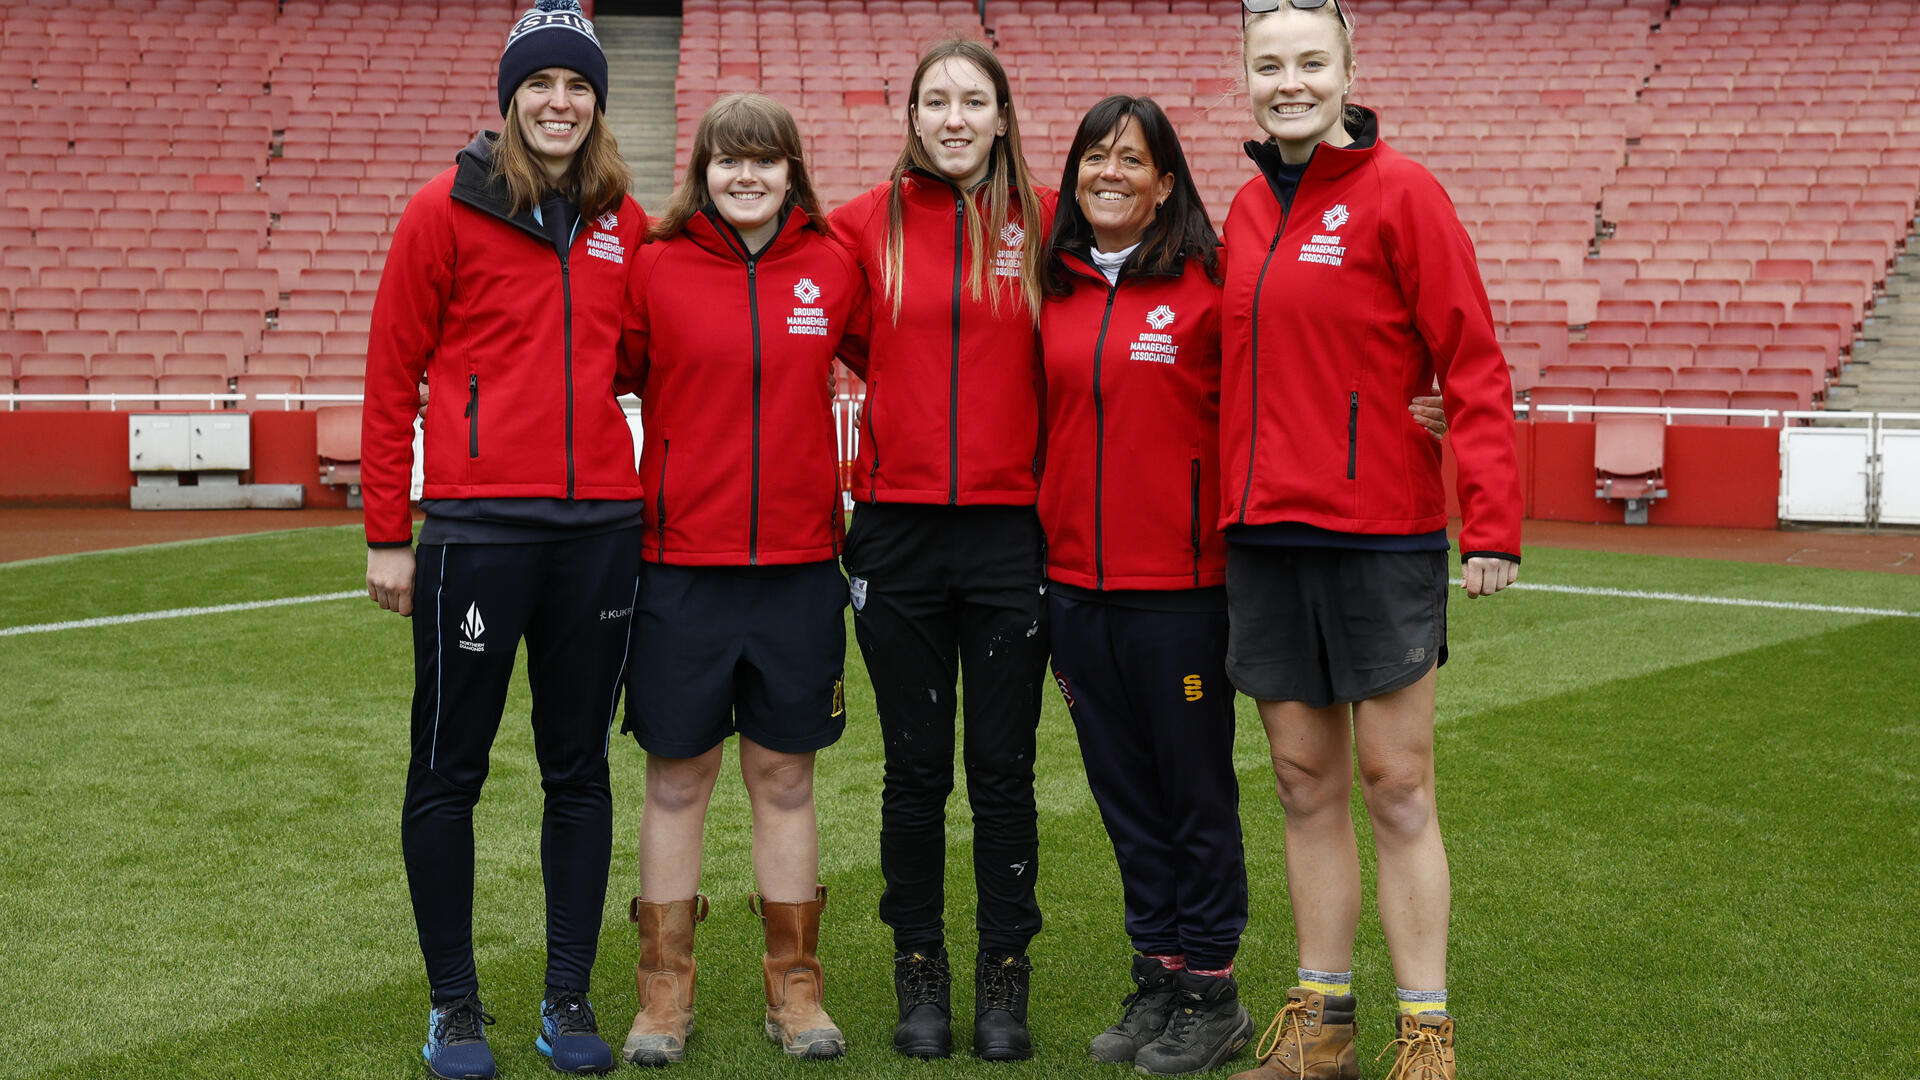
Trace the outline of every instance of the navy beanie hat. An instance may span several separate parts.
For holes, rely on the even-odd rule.
[[[575,71],[587,79],[596,93],[596,110],[604,112],[608,95],[608,70],[606,58],[578,0],[540,0],[516,21],[500,59],[498,92],[501,115],[508,116],[512,98],[522,82],[532,73],[552,66]]]

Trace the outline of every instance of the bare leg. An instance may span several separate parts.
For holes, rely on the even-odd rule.
[[[814,753],[792,754],[766,749],[743,735],[740,739],[740,767],[750,800],[752,816],[752,855],[756,884],[763,900],[786,903],[812,901],[818,879],[818,831],[813,797]]]
[[[1338,705],[1315,710],[1301,702],[1257,702],[1269,740],[1279,796],[1285,813],[1284,836],[1288,885],[1294,914],[1301,967],[1333,972],[1350,971],[1361,902],[1361,885],[1350,804],[1353,778],[1352,739],[1348,706]]]
[[[1446,960],[1450,902],[1450,874],[1437,815],[1433,737],[1436,673],[1431,672],[1410,687],[1356,704],[1354,724],[1362,791],[1373,829],[1378,865],[1378,906],[1398,986],[1411,990],[1438,990],[1446,986]]]
[[[697,892],[701,866],[704,820],[721,765],[724,743],[695,758],[671,758],[647,754],[645,790],[639,838],[639,857],[642,899],[652,902],[669,902],[690,899]]]

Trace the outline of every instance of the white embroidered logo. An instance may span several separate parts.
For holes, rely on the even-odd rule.
[[[794,287],[793,293],[798,300],[805,304],[811,304],[820,297],[821,291],[817,284],[810,278],[802,277]]]
[[[853,608],[857,612],[861,612],[864,608],[868,593],[868,581],[862,577],[849,576],[850,597]]]
[[[1146,316],[1146,320],[1150,326],[1156,330],[1161,330],[1171,325],[1175,319],[1175,313],[1168,305],[1162,304]]]
[[[1025,234],[1020,224],[1010,222],[1005,225],[1001,231],[1000,236],[1004,245],[1008,247],[1017,247],[1023,242]]]
[[[1345,203],[1336,205],[1322,214],[1323,228],[1329,231],[1336,231],[1349,220],[1349,212]]]
[[[471,604],[460,625],[463,639],[459,644],[460,648],[468,651],[485,652],[485,645],[477,640],[484,634],[485,625],[475,602]]]
[[[617,264],[624,264],[624,251],[619,237],[615,234],[603,231],[593,231],[588,235],[587,242],[588,253],[594,257]]]
[[[610,211],[602,215],[596,219],[596,223],[600,229],[611,231],[618,227],[618,219],[616,214]]]

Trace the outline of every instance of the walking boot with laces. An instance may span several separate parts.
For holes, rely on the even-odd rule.
[[[496,1064],[485,1037],[485,1027],[496,1022],[485,1010],[476,994],[470,994],[463,998],[430,1008],[428,1035],[422,1053],[431,1074],[443,1080],[489,1080],[496,1075]]]
[[[951,980],[946,950],[942,948],[930,953],[917,951],[896,955],[894,977],[898,1010],[898,1020],[894,1033],[894,1049],[900,1054],[914,1058],[947,1058],[952,1050],[950,990]]]
[[[1032,965],[1025,956],[981,951],[976,962],[974,1054],[986,1061],[1026,1060],[1034,1055],[1027,1021],[1027,1008]]]
[[[1401,1014],[1397,1021],[1397,1038],[1379,1056],[1397,1048],[1398,1054],[1386,1080],[1454,1080],[1456,1073],[1454,1046],[1454,1020],[1442,1013],[1422,1013],[1413,1015]]]
[[[1288,999],[1260,1040],[1256,1050],[1261,1062],[1253,1069],[1235,1075],[1230,1080],[1359,1080],[1359,1069],[1354,1045],[1356,1000],[1353,995],[1329,996],[1296,986],[1288,991]]]
[[[536,1049],[548,1059],[550,1068],[557,1072],[573,1074],[602,1074],[613,1070],[615,1062],[610,1048],[598,1033],[596,1016],[584,993],[576,990],[550,988],[541,1005],[541,1033],[536,1039]]]
[[[1135,955],[1132,964],[1131,977],[1137,988],[1123,1000],[1123,1014],[1119,1021],[1094,1038],[1090,1046],[1090,1059],[1096,1063],[1119,1064],[1133,1061],[1140,1048],[1157,1039],[1165,1028],[1172,1009],[1175,992],[1175,973],[1154,957]]]
[[[693,1031],[696,964],[693,957],[694,927],[708,916],[709,902],[703,894],[687,900],[653,903],[636,896],[630,904],[630,919],[637,925],[640,951],[636,974],[640,1010],[622,1050],[624,1060],[637,1065],[659,1067],[684,1060],[686,1043]]]
[[[823,1008],[824,976],[817,954],[819,924],[827,889],[818,885],[815,898],[805,902],[776,902],[763,900],[756,892],[749,897],[749,907],[763,922],[766,946],[763,964],[767,1004],[765,1034],[791,1056],[808,1059],[840,1058],[847,1050],[844,1036]]]
[[[1176,973],[1177,994],[1164,1032],[1135,1055],[1135,1072],[1148,1075],[1175,1075],[1214,1069],[1232,1057],[1254,1037],[1254,1023],[1239,998],[1237,984],[1231,975],[1202,975],[1187,970]]]

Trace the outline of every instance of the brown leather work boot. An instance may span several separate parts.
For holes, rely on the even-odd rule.
[[[1398,1054],[1386,1080],[1454,1080],[1456,1073],[1454,1046],[1454,1020],[1440,1013],[1423,1013],[1411,1015],[1399,1015],[1397,1022],[1398,1037],[1378,1056],[1383,1056],[1389,1050],[1398,1048]]]
[[[685,1059],[685,1045],[695,1027],[693,1010],[696,966],[693,957],[694,927],[708,916],[708,898],[698,894],[692,899],[660,903],[634,897],[630,906],[630,919],[637,925],[640,950],[636,979],[640,1007],[623,1049],[623,1059],[640,1066],[662,1066]]]
[[[1288,990],[1288,999],[1263,1035],[1256,1049],[1261,1062],[1253,1069],[1235,1075],[1231,1080],[1360,1080],[1355,1046],[1355,996],[1328,996],[1298,986]]]
[[[763,920],[766,948],[763,963],[767,1006],[764,1032],[790,1056],[806,1059],[840,1058],[847,1050],[844,1036],[823,1008],[824,972],[816,954],[820,918],[826,895],[826,886],[817,886],[815,899],[802,902],[764,902],[756,892],[749,897],[749,908]]]

